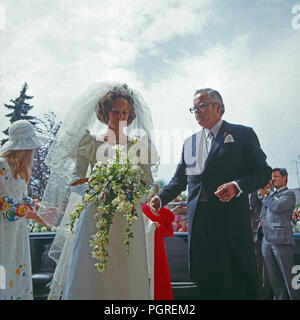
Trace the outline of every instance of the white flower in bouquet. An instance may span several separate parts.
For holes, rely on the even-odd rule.
[[[92,248],[92,257],[98,261],[94,264],[99,272],[106,270],[109,257],[109,253],[107,249],[109,242],[109,235],[115,214],[122,214],[124,219],[124,225],[125,239],[124,244],[127,254],[130,250],[130,240],[135,236],[131,229],[132,225],[137,221],[137,215],[136,206],[140,205],[145,196],[151,197],[150,187],[145,185],[141,179],[145,174],[139,165],[131,163],[129,157],[122,151],[123,147],[118,145],[113,147],[115,151],[115,155],[105,163],[97,162],[89,179],[87,192],[83,198],[82,203],[76,206],[76,208],[70,215],[70,229],[73,230],[75,222],[86,207],[90,203],[94,204],[97,208],[94,216],[97,232],[91,237],[90,244]],[[130,147],[128,153],[133,152]]]
[[[139,171],[139,167],[137,165],[133,165],[130,169],[131,170],[129,170],[131,174],[137,174]]]

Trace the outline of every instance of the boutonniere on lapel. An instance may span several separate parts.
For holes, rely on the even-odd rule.
[[[235,142],[233,136],[232,135],[227,133],[228,132],[224,132],[225,140],[224,138],[224,143],[231,143]]]

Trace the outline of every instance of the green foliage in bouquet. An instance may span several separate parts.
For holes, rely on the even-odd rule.
[[[105,163],[97,162],[89,178],[88,189],[85,194],[82,201],[70,215],[70,230],[72,231],[76,221],[84,209],[89,205],[93,205],[97,208],[94,216],[97,232],[92,237],[90,244],[92,248],[92,257],[97,260],[96,267],[99,272],[106,270],[109,257],[109,253],[107,249],[109,241],[109,236],[114,217],[117,213],[123,215],[124,221],[125,240],[124,243],[126,251],[129,255],[130,247],[130,242],[134,235],[131,227],[136,222],[138,214],[136,208],[143,200],[147,200],[153,195],[153,191],[150,186],[145,185],[141,179],[146,175],[139,165],[133,163],[129,160],[134,158],[137,140],[133,140],[127,154],[122,151],[123,147],[118,145],[114,147],[115,155]]]

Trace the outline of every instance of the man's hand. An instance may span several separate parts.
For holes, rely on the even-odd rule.
[[[262,197],[266,197],[264,196],[268,195],[269,191],[264,189],[259,189],[260,192]]]
[[[217,192],[216,190],[215,194],[219,199],[222,202],[228,202],[238,194],[238,190],[236,186],[233,182],[228,182],[230,183],[226,183],[218,187]]]
[[[159,215],[157,211],[160,209],[161,202],[160,204],[160,200],[158,196],[154,196],[151,200],[150,203],[150,207],[153,213],[157,215],[158,217]]]

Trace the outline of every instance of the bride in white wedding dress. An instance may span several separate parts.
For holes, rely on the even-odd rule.
[[[62,299],[153,299],[153,293],[150,289],[149,277],[153,276],[153,264],[150,253],[154,249],[148,241],[148,257],[147,257],[145,229],[144,220],[149,223],[143,214],[140,206],[137,207],[138,218],[132,228],[135,237],[131,240],[129,255],[124,246],[125,235],[124,230],[124,219],[122,215],[115,215],[112,227],[110,231],[110,239],[108,247],[109,256],[108,267],[105,271],[99,272],[95,266],[96,260],[92,258],[90,243],[91,236],[97,232],[94,219],[95,206],[91,204],[82,212],[75,226],[75,236],[69,232],[67,224],[67,216],[74,209],[74,204],[79,202],[86,186],[88,172],[92,169],[96,162],[108,160],[116,152],[111,148],[117,144],[123,146],[125,153],[129,148],[133,140],[129,138],[130,129],[135,132],[135,136],[143,137],[138,144],[140,149],[137,154],[143,154],[143,160],[140,165],[146,174],[142,181],[146,184],[154,185],[150,167],[159,161],[153,149],[151,137],[152,121],[150,112],[140,94],[124,85],[117,83],[97,83],[84,94],[76,103],[79,107],[74,109],[68,119],[73,125],[68,124],[62,127],[50,151],[48,161],[53,170],[49,185],[43,200],[53,205],[53,201],[62,201],[62,194],[52,197],[57,189],[67,181],[72,185],[71,194],[66,211],[49,254],[57,261],[57,266],[51,286],[50,299],[58,299],[63,290]],[[106,125],[106,130],[100,134],[94,135],[87,129],[91,129],[96,122]],[[90,118],[86,117],[86,112],[91,112]],[[83,112],[81,118],[76,112]],[[72,172],[67,166],[72,164]],[[60,154],[60,160],[58,164],[57,158]],[[154,233],[155,227],[149,229]],[[59,172],[65,176],[60,177]]]

